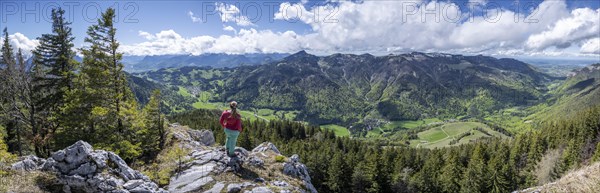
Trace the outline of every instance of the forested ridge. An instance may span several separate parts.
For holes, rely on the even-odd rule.
[[[518,134],[512,139],[487,138],[463,145],[438,149],[413,148],[380,142],[366,141],[357,139],[336,137],[332,132],[290,121],[265,121],[244,122],[245,131],[241,133],[238,145],[249,149],[264,141],[271,141],[277,145],[283,154],[299,154],[309,169],[313,184],[321,192],[507,192],[522,189],[551,181],[558,178],[570,170],[589,164],[600,159],[600,118],[600,106],[581,110],[574,118],[560,119],[546,123],[534,130]],[[170,121],[178,122],[193,128],[210,129],[215,133],[218,142],[223,142],[224,134],[214,117],[219,115],[218,111],[197,110],[170,116]]]

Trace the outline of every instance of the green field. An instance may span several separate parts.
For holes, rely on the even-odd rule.
[[[450,146],[450,142],[455,139],[460,135],[466,132],[470,132],[471,135],[461,138],[457,143],[452,145],[458,145],[463,144],[482,137],[501,137],[503,138],[508,137],[498,132],[494,131],[488,126],[482,123],[474,122],[456,122],[452,123],[447,123],[443,125],[432,128],[421,132],[417,134],[418,138],[409,142],[412,147],[435,148],[439,148],[447,146]],[[473,129],[478,127],[482,128],[492,136],[490,136],[480,131]]]
[[[341,137],[346,137],[350,135],[350,133],[348,129],[344,127],[337,125],[333,124],[329,124],[327,125],[323,125],[319,126],[323,129],[326,129],[333,130],[336,136]]]
[[[391,121],[382,126],[378,128],[374,128],[373,130],[368,131],[366,137],[369,138],[373,138],[380,137],[384,134],[389,135],[394,133],[394,129],[398,129],[402,128],[407,129],[413,129],[433,123],[438,122],[442,122],[440,119],[436,118],[428,118],[430,119],[425,119],[413,121]]]
[[[260,109],[258,114],[256,114],[252,111],[241,110],[239,111],[240,113],[244,119],[248,119],[252,121],[260,119],[267,121],[277,119],[277,117],[272,113],[275,111],[268,109]],[[208,102],[196,101],[192,106],[197,109],[216,109],[223,110],[228,108],[224,105],[220,103]]]
[[[185,97],[187,97],[192,96],[185,87],[179,86],[178,89],[179,87],[178,94],[179,94]]]
[[[387,124],[384,125],[382,129],[386,131],[391,130],[395,128],[406,128],[411,129],[426,125],[432,123],[437,122],[441,122],[441,120],[437,118],[429,118],[431,119],[427,119],[412,121],[392,121]]]
[[[197,109],[219,109],[216,104],[206,102],[202,102],[198,101],[198,102],[192,104],[193,107]]]

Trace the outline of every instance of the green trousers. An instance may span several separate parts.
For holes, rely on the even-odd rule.
[[[224,131],[226,135],[226,138],[225,145],[229,155],[231,156],[235,155],[234,152],[236,145],[237,139],[240,133],[239,131],[225,128]]]

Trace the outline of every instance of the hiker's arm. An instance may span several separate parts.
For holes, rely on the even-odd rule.
[[[222,127],[225,127],[224,122],[225,118],[225,114],[224,112],[221,116],[219,121]]]

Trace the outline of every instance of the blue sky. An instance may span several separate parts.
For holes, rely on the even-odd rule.
[[[345,53],[368,53],[383,54],[417,51],[506,56],[600,58],[600,1],[576,0],[572,1],[554,0],[545,1],[537,0],[526,1],[504,0],[500,1],[484,0],[437,1],[418,0],[402,1],[396,0],[356,1],[134,1],[11,1],[2,0],[0,4],[0,28],[8,27],[12,44],[26,50],[36,46],[35,38],[50,31],[50,24],[47,19],[51,8],[60,6],[67,11],[67,18],[72,20],[76,47],[84,46],[83,40],[88,26],[94,23],[99,12],[109,7],[116,8],[119,16],[117,26],[121,50],[127,55],[145,55],[178,54],[284,52],[289,54],[303,49],[316,54]]]

